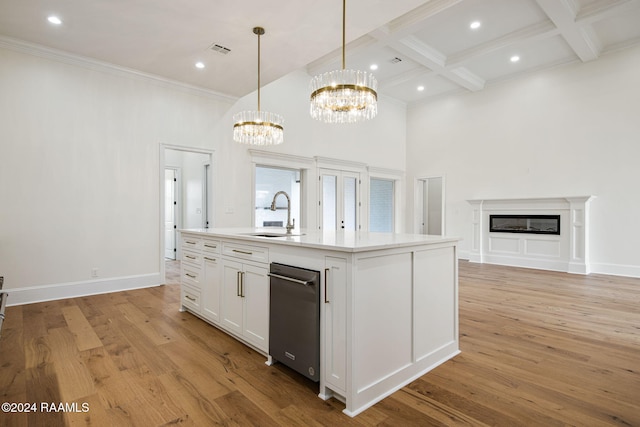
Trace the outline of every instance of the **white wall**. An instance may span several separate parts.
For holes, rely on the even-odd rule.
[[[411,106],[407,115],[407,173],[409,183],[419,176],[446,175],[446,234],[464,237],[461,246],[462,253],[469,250],[470,232],[470,209],[466,199],[597,195],[592,204],[591,253],[592,272],[640,276],[640,229],[636,223],[640,215],[640,200],[638,186],[640,182],[640,72],[640,46],[604,56],[596,62],[575,64],[534,74],[490,87],[476,93],[445,97],[427,104]]]
[[[120,280],[135,286],[158,282],[160,269],[159,180],[160,143],[200,147],[214,147],[219,137],[219,122],[232,103],[227,99],[98,66],[76,66],[64,60],[55,60],[7,49],[0,49],[0,186],[0,274],[5,275],[5,287],[9,289],[56,285],[79,286],[87,292],[103,288],[103,284],[87,285],[86,281],[111,280],[107,285],[117,288]],[[34,287],[30,299],[46,299],[50,294]],[[19,302],[19,296],[10,295],[9,304]],[[94,268],[98,269],[98,278],[90,276]]]
[[[107,67],[43,50],[2,45],[0,49],[0,213],[0,275],[5,275],[5,288],[11,291],[9,303],[14,304],[160,283],[160,150],[163,144],[214,150],[214,226],[251,226],[252,172],[248,147],[232,142],[232,115],[239,110],[256,107],[255,92],[235,103],[228,98]],[[364,162],[376,166],[405,169],[405,105],[381,100],[379,118],[369,123],[336,127],[314,122],[308,115],[308,74],[296,72],[262,89],[262,108],[285,115],[285,143],[272,151],[310,157],[321,156]],[[92,269],[97,269],[99,277],[92,277]]]

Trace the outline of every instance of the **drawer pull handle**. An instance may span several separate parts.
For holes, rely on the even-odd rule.
[[[185,241],[186,244],[195,245],[196,243],[197,242],[189,241]]]
[[[196,258],[195,256],[187,255],[186,254],[186,258],[193,259],[195,260]]]
[[[187,276],[193,279],[196,279],[196,276],[188,273],[186,273],[186,277]]]
[[[197,301],[196,300],[196,299],[188,295],[185,295],[185,298],[193,302]]]
[[[217,259],[206,257],[203,258],[208,261],[212,261],[215,262],[216,260]]]
[[[244,254],[247,255],[253,255],[253,252],[245,251],[234,249],[233,248],[233,252],[238,253]]]
[[[205,244],[204,246],[208,248],[212,248],[213,249],[217,248],[217,245],[211,245]]]

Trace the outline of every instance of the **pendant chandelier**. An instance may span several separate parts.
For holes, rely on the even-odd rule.
[[[377,79],[371,74],[364,71],[348,70],[345,67],[346,0],[343,0],[342,45],[342,69],[325,73],[314,77],[311,81],[310,113],[313,118],[328,123],[354,123],[374,118],[377,113]]]
[[[283,117],[278,114],[266,112],[260,110],[260,36],[265,34],[264,28],[260,27],[255,27],[252,32],[258,36],[258,85],[257,96],[258,98],[257,111],[244,111],[237,113],[233,116],[234,123],[233,138],[236,142],[253,145],[275,145],[283,143]]]

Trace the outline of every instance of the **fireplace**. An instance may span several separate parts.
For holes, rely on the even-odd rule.
[[[533,215],[519,214],[515,215],[505,214],[491,214],[489,217],[489,232],[519,233],[560,235],[560,215]]]
[[[471,206],[471,235],[468,257],[471,262],[490,263],[586,274],[590,273],[589,248],[589,205],[594,196],[506,199],[480,199],[468,200]]]

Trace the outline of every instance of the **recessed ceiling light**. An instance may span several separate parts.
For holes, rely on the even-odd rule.
[[[513,55],[510,59],[510,61],[514,63],[519,61],[520,59],[521,58],[517,55]]]
[[[374,71],[378,69],[378,65],[377,64],[373,64],[370,66],[370,70]]]
[[[205,68],[205,64],[201,62],[197,62],[195,65],[195,67],[201,69]]]
[[[424,91],[425,89],[425,87],[421,85],[417,87],[417,90],[420,91]]]
[[[481,22],[479,21],[473,21],[472,23],[471,21],[470,28],[473,29],[477,29],[481,26]]]
[[[58,25],[62,24],[62,22],[60,18],[52,15],[47,18],[48,21],[53,24]]]

